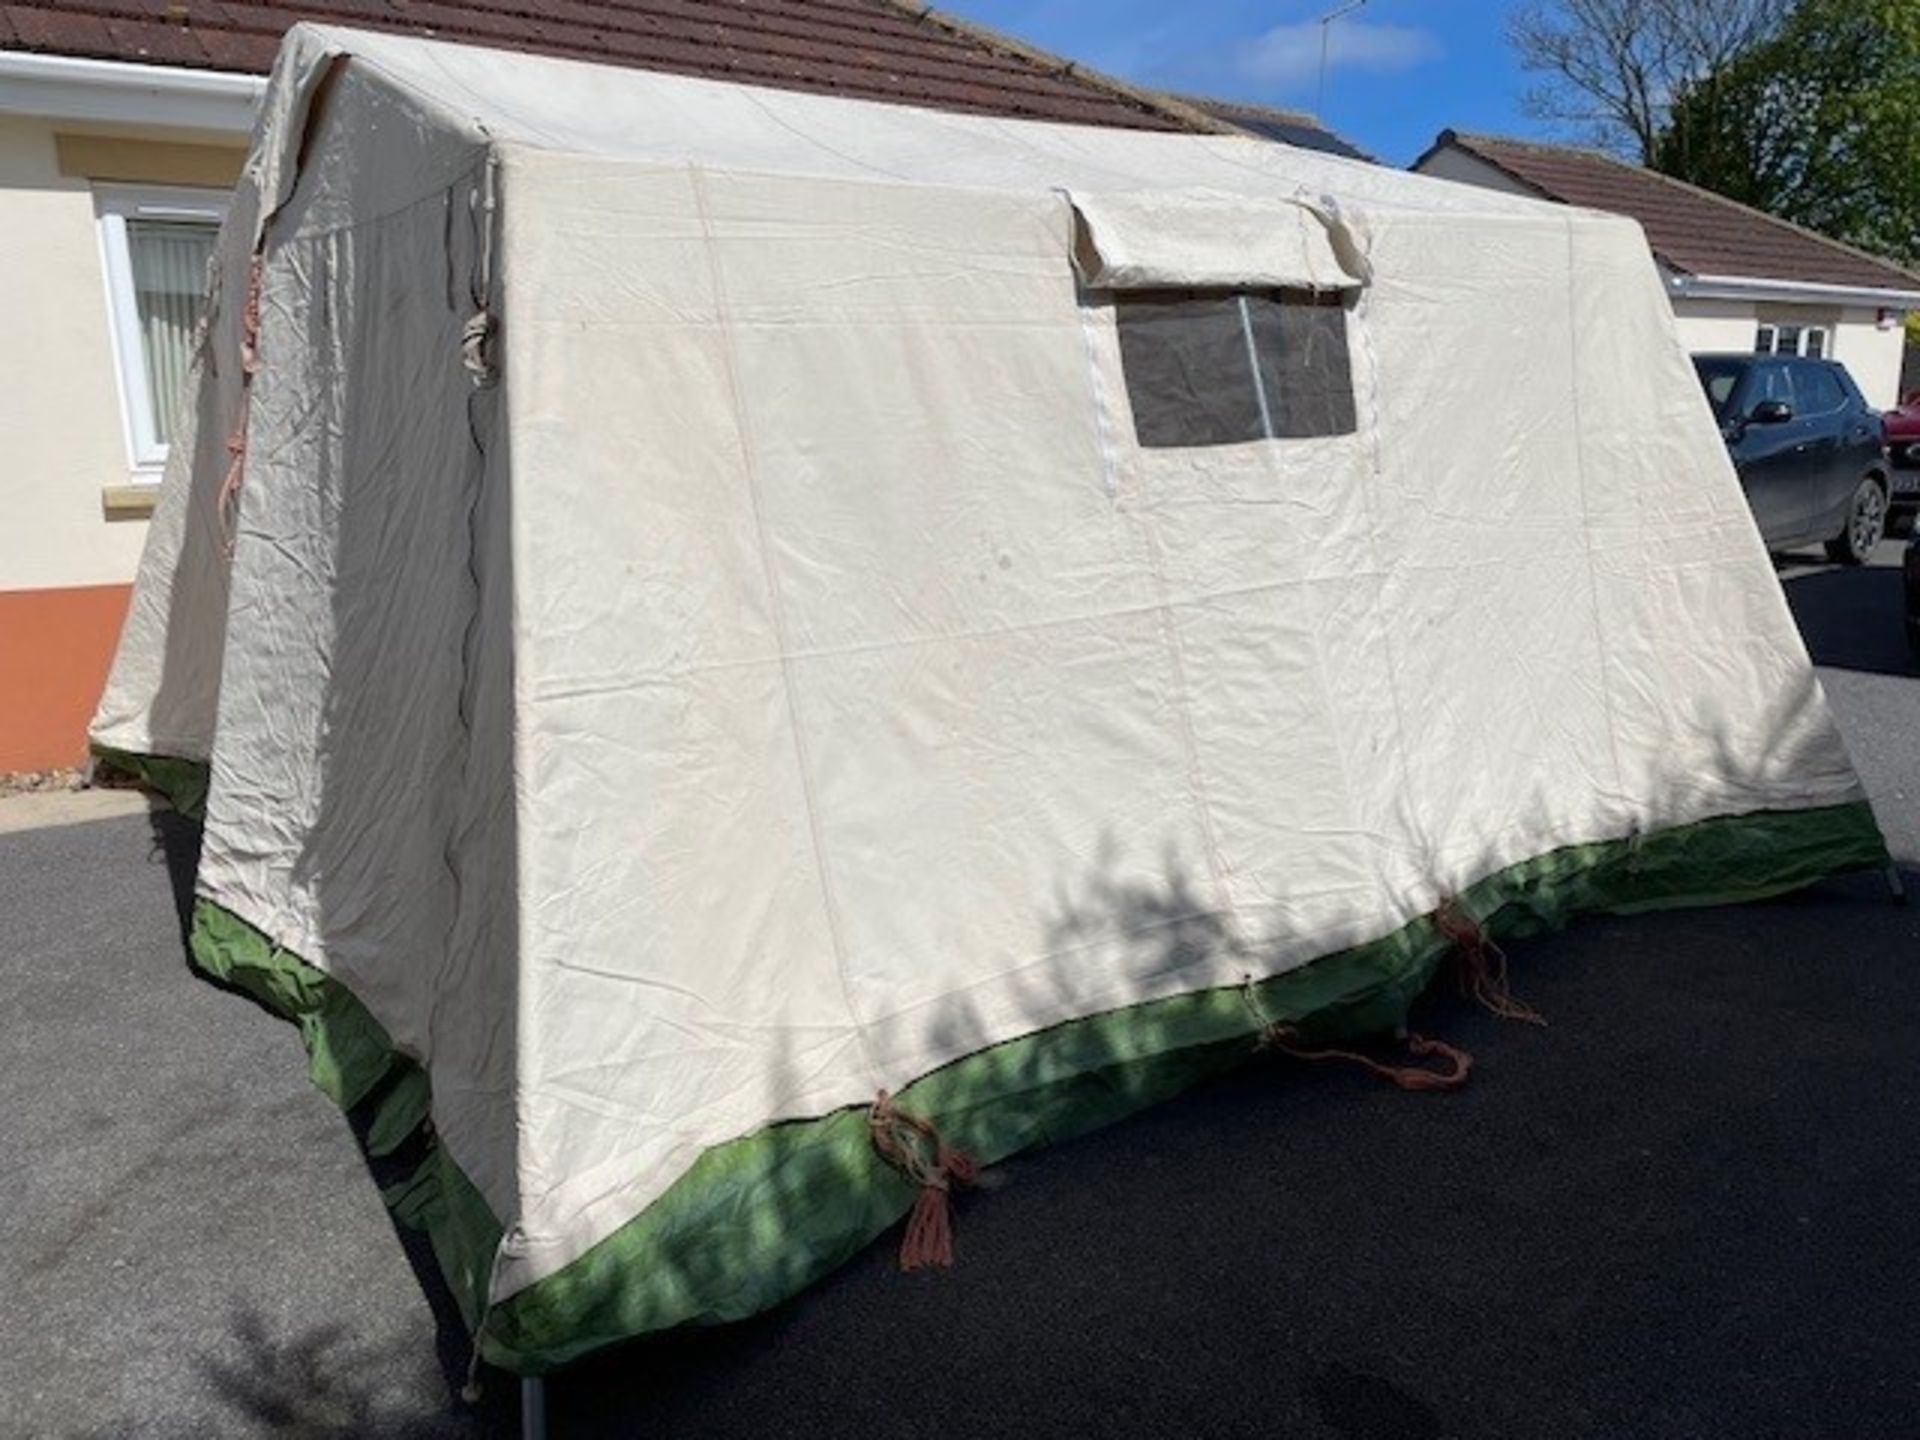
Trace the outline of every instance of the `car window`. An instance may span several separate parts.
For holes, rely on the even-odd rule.
[[[1716,419],[1723,421],[1727,419],[1741,379],[1749,367],[1747,362],[1722,358],[1695,357],[1695,367]]]
[[[1749,411],[1763,401],[1781,400],[1798,411],[1791,368],[1783,363],[1771,362],[1754,365],[1752,377],[1744,397],[1744,403]]]
[[[1839,381],[1829,368],[1820,364],[1796,367],[1794,380],[1795,388],[1800,398],[1799,411],[1808,414],[1826,414],[1841,408],[1846,403],[1846,397]]]

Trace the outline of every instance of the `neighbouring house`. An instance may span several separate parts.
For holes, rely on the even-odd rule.
[[[1226,132],[1230,126],[1172,97],[1135,89],[1007,38],[901,0],[759,0],[627,0],[550,11],[456,2],[409,8],[404,0],[332,0],[289,8],[253,0],[168,5],[155,0],[28,0],[0,8],[0,307],[10,344],[0,356],[0,497],[0,772],[75,764],[114,647],[168,444],[171,418],[192,353],[205,268],[278,42],[294,19],[309,18],[615,64],[963,112],[1126,128]]]
[[[1641,224],[1659,266],[1682,340],[1692,352],[1731,351],[1830,356],[1845,364],[1871,405],[1891,407],[1901,394],[1905,315],[1920,308],[1920,277],[1894,263],[1695,186],[1593,150],[1444,130],[1411,168],[1418,172],[1475,185],[1628,216]]]

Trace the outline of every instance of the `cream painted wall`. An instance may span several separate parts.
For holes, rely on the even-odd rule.
[[[1756,314],[1754,303],[1741,301],[1678,300],[1674,302],[1676,326],[1685,347],[1691,352],[1724,351],[1751,352],[1755,344]]]
[[[1834,339],[1834,357],[1844,363],[1870,405],[1883,409],[1890,408],[1898,403],[1901,368],[1904,356],[1904,329],[1897,323],[1885,329],[1879,328],[1876,310],[1847,309],[1842,311]]]
[[[1677,328],[1688,351],[1751,351],[1759,321],[1829,325],[1832,337],[1831,357],[1843,362],[1870,405],[1883,409],[1896,404],[1905,339],[1900,325],[1881,330],[1876,309],[1846,308],[1837,312],[1829,308],[1720,300],[1680,299],[1675,302]]]
[[[146,522],[104,519],[102,487],[125,484],[131,478],[90,184],[59,173],[52,125],[31,119],[0,117],[0,313],[6,342],[0,345],[0,590],[127,582],[133,574],[146,529]]]

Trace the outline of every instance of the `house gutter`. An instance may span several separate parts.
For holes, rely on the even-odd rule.
[[[1670,274],[1666,277],[1669,294],[1676,298],[1749,300],[1822,304],[1905,311],[1920,310],[1920,289],[1881,288],[1736,276]]]
[[[18,114],[69,120],[163,126],[247,135],[267,85],[265,77],[229,72],[87,59],[58,55],[0,52],[0,114]]]

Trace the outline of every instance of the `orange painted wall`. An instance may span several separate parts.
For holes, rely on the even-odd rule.
[[[87,731],[110,665],[132,588],[124,584],[0,592],[0,772],[79,765],[87,757]]]

